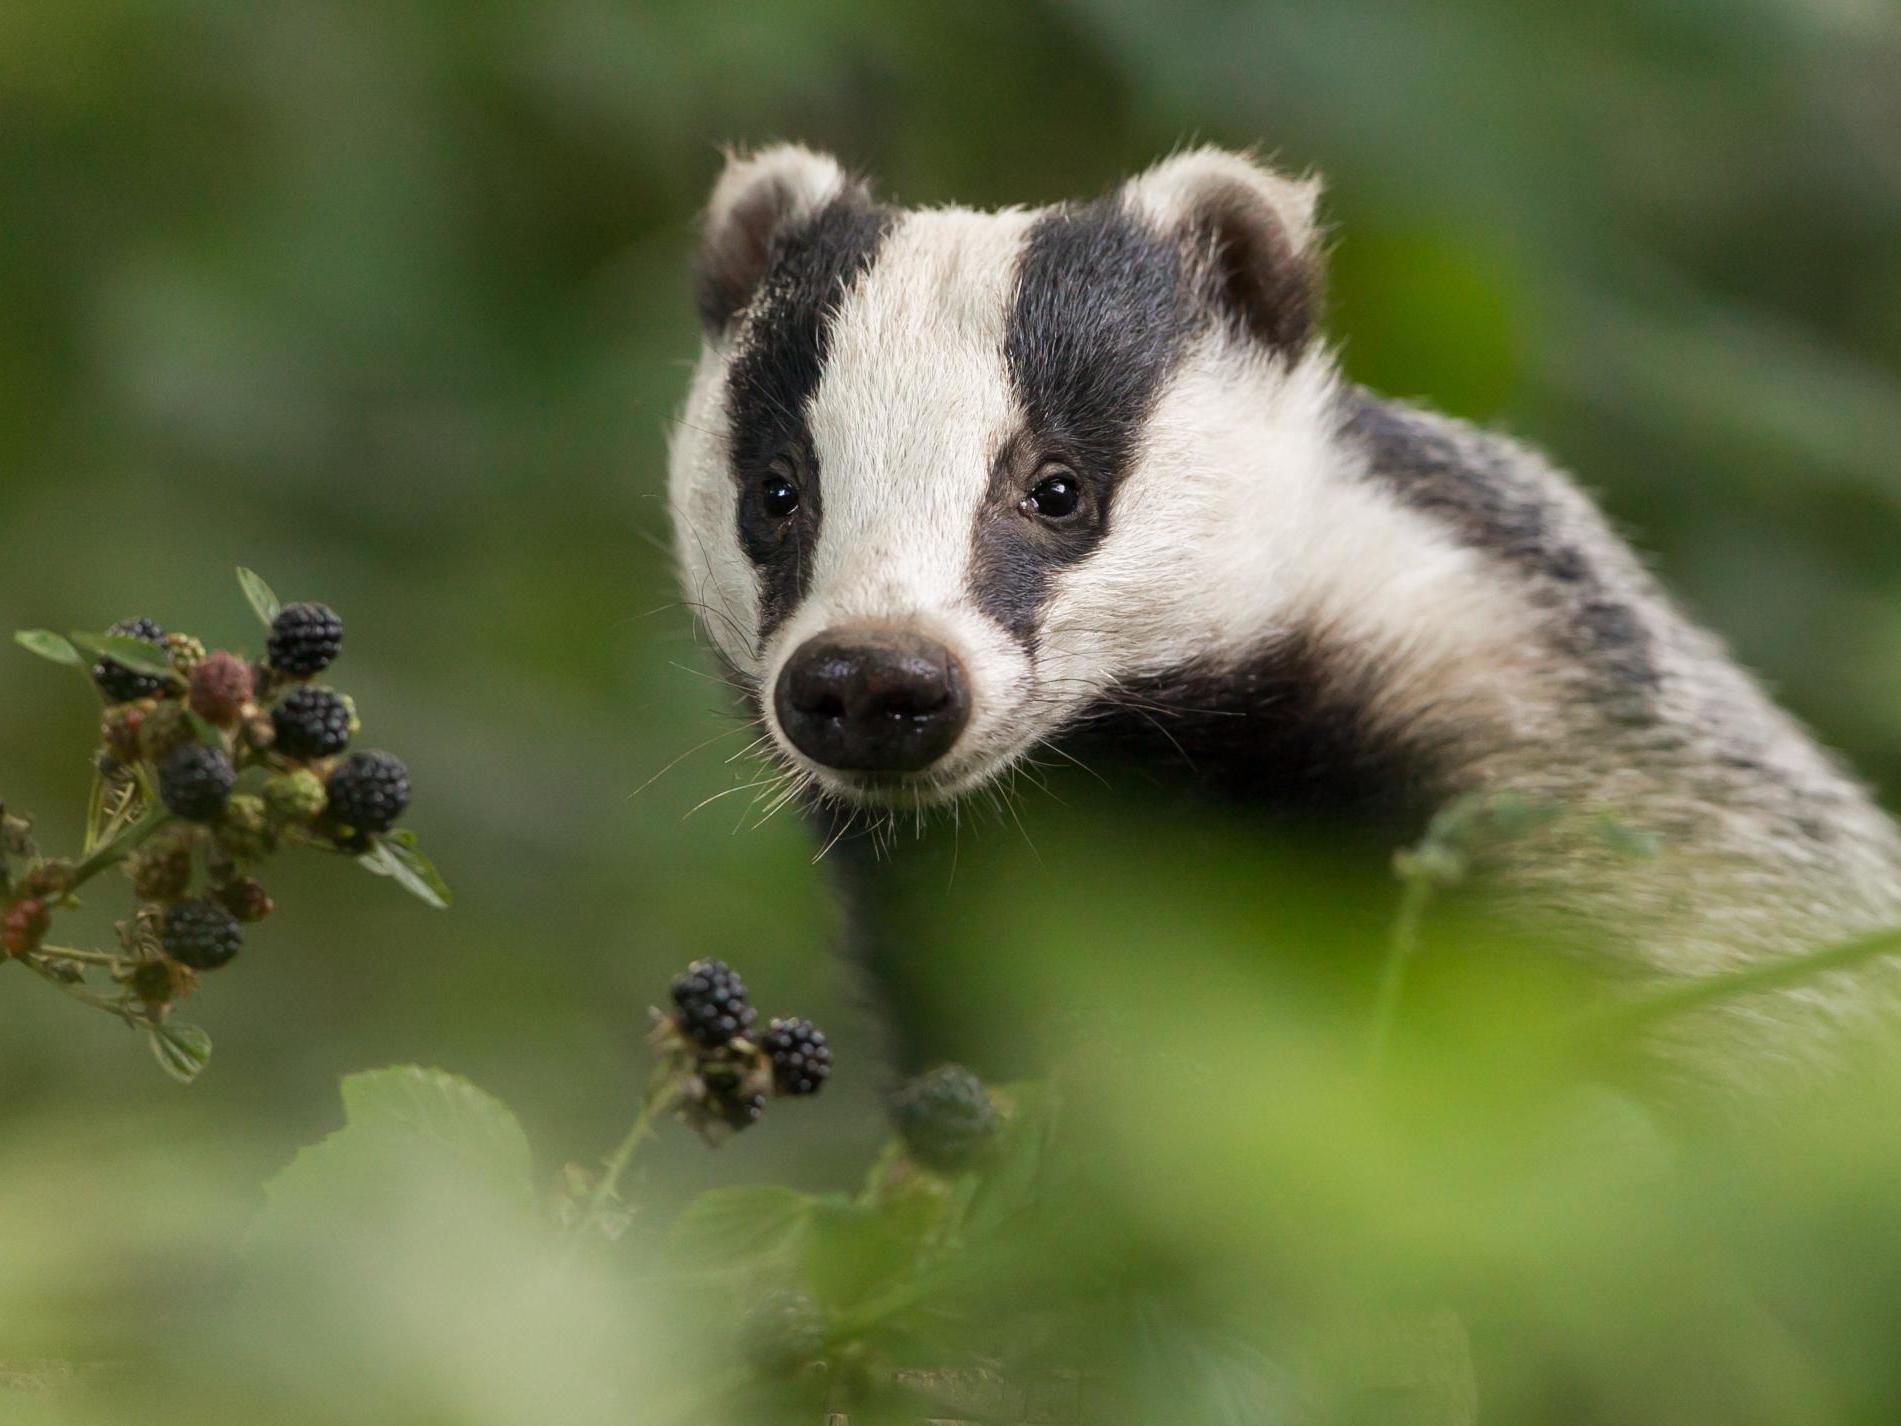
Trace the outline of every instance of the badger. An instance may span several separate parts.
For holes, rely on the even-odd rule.
[[[1544,935],[1643,982],[1713,975],[1901,922],[1901,842],[1870,794],[1670,599],[1581,488],[1523,444],[1353,385],[1317,328],[1324,265],[1316,183],[1212,147],[1179,152],[1094,201],[990,212],[888,205],[831,157],[790,145],[730,157],[705,210],[696,289],[704,342],[670,449],[669,493],[684,595],[828,843],[970,799],[1041,750],[1091,749],[1090,767],[1110,781],[1167,764],[1221,803],[1402,828],[1459,799],[1505,793],[1558,811],[1490,856],[1488,887]],[[1753,1063],[1779,1064],[1829,1027],[1874,1018],[1885,999],[1833,981],[1733,1018],[1803,1027],[1749,1042]],[[874,975],[903,984],[904,941],[870,912],[853,939]],[[1642,868],[1591,829],[1610,814],[1655,847]],[[877,906],[876,857],[844,857],[861,902]]]

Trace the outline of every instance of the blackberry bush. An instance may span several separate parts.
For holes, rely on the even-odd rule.
[[[358,724],[347,696],[300,682],[331,664],[342,646],[342,623],[333,610],[315,603],[283,605],[256,574],[239,570],[243,592],[268,630],[266,659],[258,662],[143,618],[123,621],[101,634],[21,631],[15,642],[51,661],[88,671],[103,700],[85,856],[65,860],[42,855],[25,820],[0,811],[0,951],[72,997],[146,1030],[162,1066],[184,1080],[201,1071],[210,1047],[203,1032],[172,1019],[173,1008],[196,988],[197,974],[229,964],[243,944],[240,923],[255,923],[274,911],[274,901],[257,873],[276,853],[293,846],[344,854],[440,908],[449,892],[410,834],[391,830],[410,802],[408,776],[401,762],[385,752],[341,756]],[[78,893],[103,871],[122,864],[135,901],[111,951],[84,950],[55,944],[50,935],[60,912],[78,907]]]

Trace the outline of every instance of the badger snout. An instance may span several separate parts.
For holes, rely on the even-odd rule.
[[[914,632],[870,628],[828,630],[801,643],[783,666],[774,690],[774,709],[784,734],[801,753],[828,768],[861,772],[914,772],[929,766],[950,750],[969,718],[968,678],[958,657],[941,642]]]

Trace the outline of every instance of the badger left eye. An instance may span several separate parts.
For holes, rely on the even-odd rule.
[[[1052,520],[1060,520],[1075,513],[1081,502],[1080,484],[1074,473],[1063,467],[1046,468],[1041,478],[1017,508],[1026,515],[1035,515]]]
[[[799,508],[800,492],[790,479],[781,474],[774,473],[767,476],[761,486],[761,498],[764,511],[771,518],[782,519],[790,516]]]

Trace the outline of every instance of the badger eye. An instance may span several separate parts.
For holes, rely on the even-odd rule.
[[[774,473],[767,476],[761,487],[762,502],[765,513],[773,519],[783,519],[793,514],[799,507],[800,495],[796,486],[785,475]]]
[[[1046,519],[1059,520],[1074,514],[1080,504],[1081,492],[1077,477],[1066,469],[1058,467],[1044,476],[1019,505],[1018,509],[1027,515],[1033,514]]]

